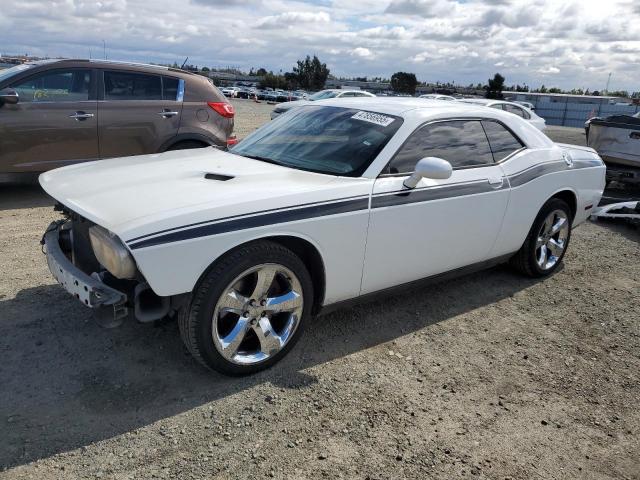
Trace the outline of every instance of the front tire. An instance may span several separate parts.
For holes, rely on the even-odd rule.
[[[313,300],[313,284],[309,273],[303,262],[291,251],[279,244],[268,241],[257,241],[234,250],[217,261],[195,289],[189,306],[179,313],[179,325],[182,338],[190,353],[203,365],[226,375],[246,375],[268,368],[285,356],[298,340],[311,313]]]
[[[567,203],[558,198],[552,198],[544,204],[537,216],[522,247],[511,260],[511,264],[522,273],[531,277],[544,277],[553,273],[559,266],[566,252],[571,234],[572,212]]]

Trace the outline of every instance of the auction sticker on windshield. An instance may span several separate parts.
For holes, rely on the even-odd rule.
[[[395,118],[371,112],[363,111],[358,112],[350,118],[364,121],[385,127],[391,124],[395,119]]]

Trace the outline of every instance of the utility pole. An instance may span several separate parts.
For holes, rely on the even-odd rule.
[[[608,78],[605,89],[605,92],[608,94],[610,82],[612,74],[612,72],[610,72],[608,76]]]
[[[106,52],[106,43],[104,39],[103,40],[103,49],[104,57],[105,61],[107,59]]]

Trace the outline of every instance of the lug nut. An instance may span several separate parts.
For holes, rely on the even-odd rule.
[[[249,312],[247,311],[246,311],[243,313],[243,317],[246,318],[250,317],[249,316]]]
[[[261,306],[265,306],[267,302],[265,302],[267,301],[263,299],[260,303]]]

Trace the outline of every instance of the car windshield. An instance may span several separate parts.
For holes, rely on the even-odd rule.
[[[324,90],[319,92],[318,92],[310,96],[309,97],[308,99],[313,101],[318,100],[333,98],[337,96],[337,92],[329,90]]]
[[[1,82],[15,75],[32,67],[32,65],[25,64],[21,64],[4,70],[0,70],[0,82]]]
[[[326,106],[305,106],[291,111],[286,115],[280,116],[259,129],[235,146],[231,151],[235,154],[297,169],[342,176],[360,176],[394,135],[403,121],[399,117],[354,109]]]

